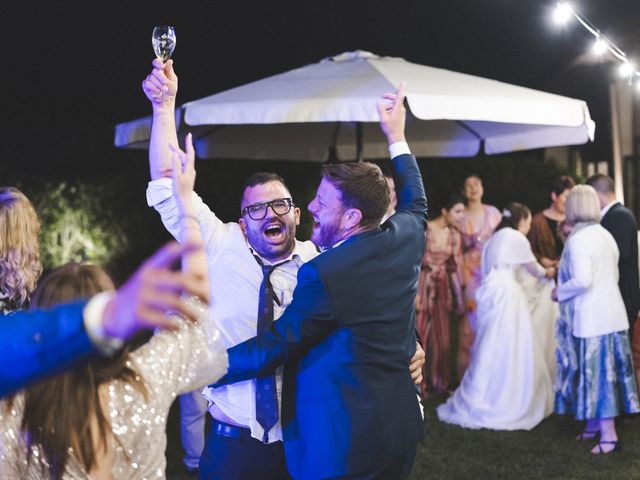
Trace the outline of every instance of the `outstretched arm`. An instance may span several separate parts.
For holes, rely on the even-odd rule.
[[[216,386],[271,374],[276,368],[289,360],[299,358],[337,327],[334,317],[331,300],[327,289],[321,279],[318,271],[311,263],[302,266],[298,273],[298,278],[292,301],[283,314],[270,328],[256,337],[239,344],[228,350],[229,360],[228,374]]]
[[[150,139],[149,152],[150,175],[153,180],[164,177],[172,177],[172,151],[170,146],[178,147],[175,118],[175,106],[178,84],[178,79],[173,69],[173,60],[169,60],[164,64],[157,58],[152,61],[153,68],[151,72],[142,83],[143,91],[152,104],[153,109],[152,126]]]
[[[101,347],[111,347],[114,340],[125,340],[141,329],[166,328],[176,328],[176,324],[164,314],[168,309],[177,312],[184,318],[196,320],[197,314],[180,297],[183,292],[204,298],[207,294],[198,278],[190,273],[172,272],[169,267],[183,254],[201,247],[201,245],[179,245],[172,242],[147,260],[115,294],[103,293],[86,302],[79,302],[59,306],[51,310],[24,311],[0,317],[0,397],[6,395],[28,383],[71,367],[91,355],[99,352]]]

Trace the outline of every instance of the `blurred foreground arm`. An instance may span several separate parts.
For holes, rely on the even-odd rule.
[[[77,302],[59,306],[51,310],[23,311],[0,317],[0,398],[30,382],[72,366],[77,362],[93,354],[107,351],[140,330],[155,328],[175,328],[175,323],[164,314],[169,309],[186,318],[195,320],[197,313],[192,311],[180,298],[182,292],[206,298],[207,292],[197,275],[171,271],[170,266],[184,253],[199,248],[198,244],[182,245],[171,243],[164,247],[142,265],[118,291],[107,296],[96,296],[88,302]]]

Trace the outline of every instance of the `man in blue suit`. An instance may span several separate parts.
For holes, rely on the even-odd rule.
[[[167,310],[175,311],[187,318],[196,320],[196,315],[181,298],[182,292],[206,298],[208,294],[200,279],[192,273],[174,272],[169,269],[183,254],[201,246],[190,244],[180,245],[172,241],[143,264],[117,292],[105,292],[97,295],[87,302],[77,302],[63,305],[51,310],[22,311],[0,316],[0,398],[24,386],[28,383],[72,367],[92,355],[115,353],[125,340],[141,329],[174,328],[172,321],[166,315]]]
[[[271,374],[278,365],[286,363],[282,409],[282,420],[286,459],[290,474],[297,479],[348,478],[407,478],[415,456],[417,443],[423,436],[423,425],[414,385],[406,366],[415,351],[414,303],[427,219],[426,197],[416,160],[410,153],[404,137],[405,112],[403,86],[397,93],[384,95],[390,103],[379,104],[381,124],[389,143],[395,169],[395,180],[398,198],[398,211],[380,227],[380,221],[388,207],[389,190],[380,169],[371,163],[334,164],[323,166],[321,184],[308,208],[314,219],[312,241],[325,251],[300,268],[292,302],[278,321],[260,335],[229,349],[229,372],[219,385]]]

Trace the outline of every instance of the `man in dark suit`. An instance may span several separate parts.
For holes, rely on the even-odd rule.
[[[172,310],[192,320],[197,320],[197,312],[193,312],[181,298],[183,292],[206,298],[208,292],[198,277],[193,274],[169,271],[180,255],[200,247],[199,245],[170,243],[149,259],[117,292],[103,292],[87,302],[83,301],[59,306],[51,310],[20,311],[0,316],[0,398],[7,395],[31,382],[72,367],[92,355],[114,353],[124,341],[141,329],[166,328],[176,328],[164,312]]]
[[[271,374],[279,364],[286,363],[282,410],[282,420],[286,459],[290,474],[297,479],[346,478],[407,478],[415,456],[417,443],[423,436],[423,425],[414,385],[406,366],[416,347],[414,305],[427,216],[426,196],[415,158],[409,152],[404,136],[405,110],[403,105],[404,95],[401,87],[397,94],[384,95],[390,103],[379,105],[382,128],[388,139],[395,169],[395,179],[398,195],[398,212],[380,226],[380,220],[388,208],[389,190],[380,169],[371,163],[334,164],[323,166],[321,183],[308,208],[314,219],[312,239],[324,252],[300,268],[292,302],[278,321],[260,335],[229,349],[229,372],[220,384]]]
[[[631,211],[616,200],[613,180],[608,176],[601,174],[595,174],[587,179],[586,183],[596,190],[601,208],[601,225],[611,233],[617,244],[620,253],[619,260],[619,286],[628,316],[630,338],[633,333],[634,323],[640,309],[640,296],[638,258],[638,231],[636,219]]]

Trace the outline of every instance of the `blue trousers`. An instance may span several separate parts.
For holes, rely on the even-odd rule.
[[[238,436],[229,436],[221,435],[216,432],[216,424],[222,423],[214,419],[206,440],[199,467],[200,480],[287,480],[291,478],[288,473],[285,460],[283,442],[277,442],[266,444],[251,437],[248,429],[242,429],[242,434]]]

